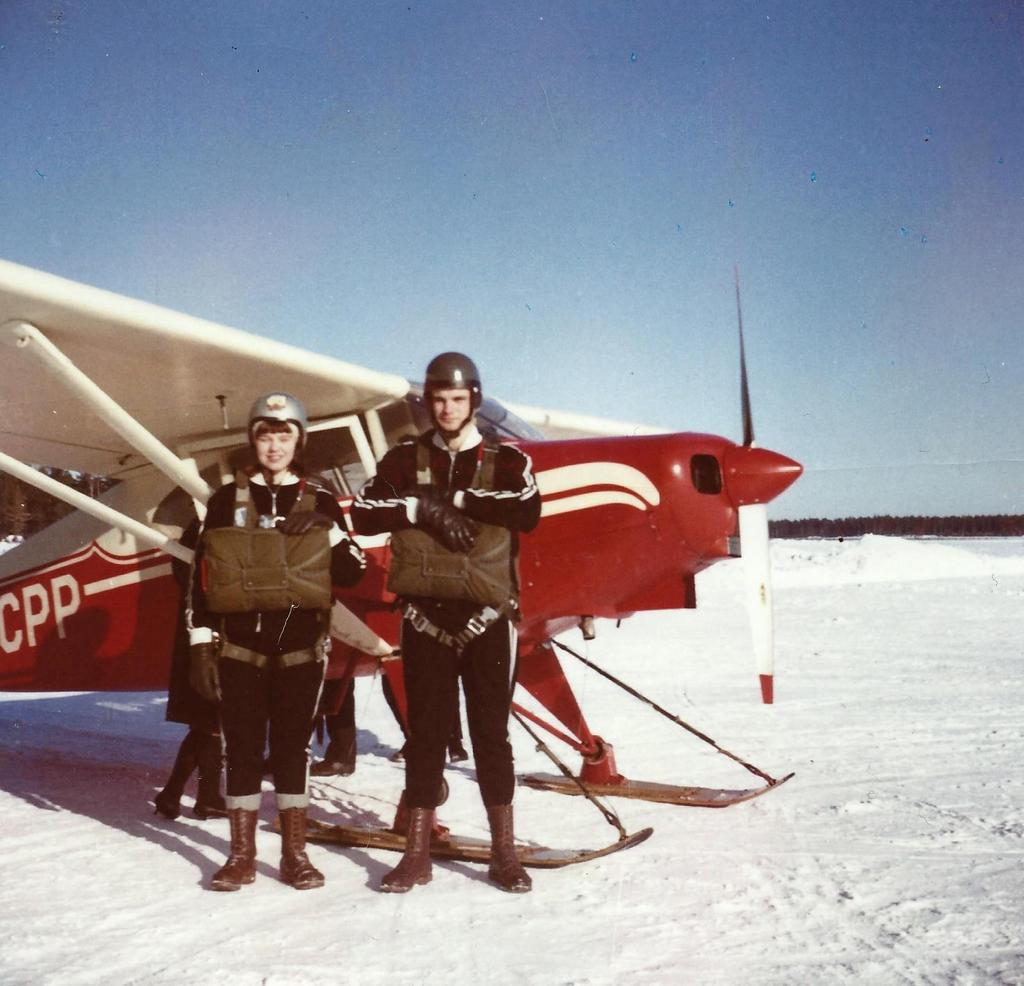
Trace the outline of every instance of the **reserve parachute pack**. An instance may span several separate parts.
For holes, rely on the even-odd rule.
[[[400,597],[421,597],[464,600],[497,607],[518,599],[518,583],[512,561],[512,533],[504,527],[477,522],[479,533],[471,550],[467,553],[449,551],[425,530],[414,528],[393,532],[391,539],[391,557],[387,588]],[[493,490],[497,446],[482,443],[479,447],[477,469],[471,486],[476,489]],[[430,464],[430,449],[422,442],[417,442],[417,486],[433,486]]]
[[[328,531],[319,529],[300,535],[287,535],[276,529],[259,527],[250,502],[249,477],[241,472],[236,478],[234,526],[204,530],[201,575],[208,610],[218,614],[285,611],[291,608],[326,610],[332,606],[330,569],[331,551]],[[308,490],[303,479],[293,510],[315,510],[315,491]]]

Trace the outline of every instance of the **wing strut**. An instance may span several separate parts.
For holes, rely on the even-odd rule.
[[[207,503],[212,491],[199,475],[194,463],[179,458],[108,395],[82,371],[34,325],[23,321],[11,321],[0,327],[0,339],[17,349],[29,352],[102,418],[117,433],[156,467],[201,504]]]
[[[127,533],[143,543],[156,548],[187,563],[192,563],[193,551],[174,539],[62,483],[0,451],[0,470],[65,502],[71,506]],[[334,601],[330,619],[330,634],[361,652],[386,659],[394,653],[394,649],[363,621],[339,602]]]
[[[141,542],[159,548],[167,553],[188,563],[192,560],[193,552],[174,539],[60,482],[0,451],[0,469],[80,510],[133,536]]]

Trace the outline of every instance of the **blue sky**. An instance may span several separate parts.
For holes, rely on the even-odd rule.
[[[2,0],[0,15],[0,257],[414,378],[436,351],[458,347],[478,358],[489,393],[509,400],[740,438],[733,267],[740,266],[757,441],[804,462],[808,475],[773,507],[775,516],[1024,511],[1024,439],[1015,425],[1024,400],[1024,8],[1014,2],[565,2],[303,3]]]

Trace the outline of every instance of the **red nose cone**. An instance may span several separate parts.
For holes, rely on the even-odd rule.
[[[736,507],[748,504],[767,503],[782,493],[802,474],[803,468],[799,463],[773,451],[749,446],[734,446],[724,453],[725,485],[729,498]]]

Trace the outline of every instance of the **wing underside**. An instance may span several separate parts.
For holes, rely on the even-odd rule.
[[[0,260],[0,341],[9,344],[0,363],[0,448],[16,459],[112,476],[140,462],[142,457],[54,372],[17,340],[23,323],[34,326],[65,358],[170,449],[196,437],[225,428],[241,428],[254,395],[277,389],[301,395],[311,417],[361,412],[406,395],[409,381],[167,309]]]
[[[57,466],[113,477],[144,462],[144,457],[97,412],[96,405],[77,394],[53,364],[39,358],[39,347],[26,342],[25,324],[41,334],[61,358],[83,374],[142,427],[172,451],[198,438],[242,427],[253,397],[277,389],[300,395],[312,418],[359,413],[405,397],[411,386],[405,378],[365,368],[182,313],[0,260],[0,341],[6,345],[0,365],[0,450],[22,462]],[[502,405],[550,440],[621,434],[655,434],[659,430],[636,424],[512,404]]]

